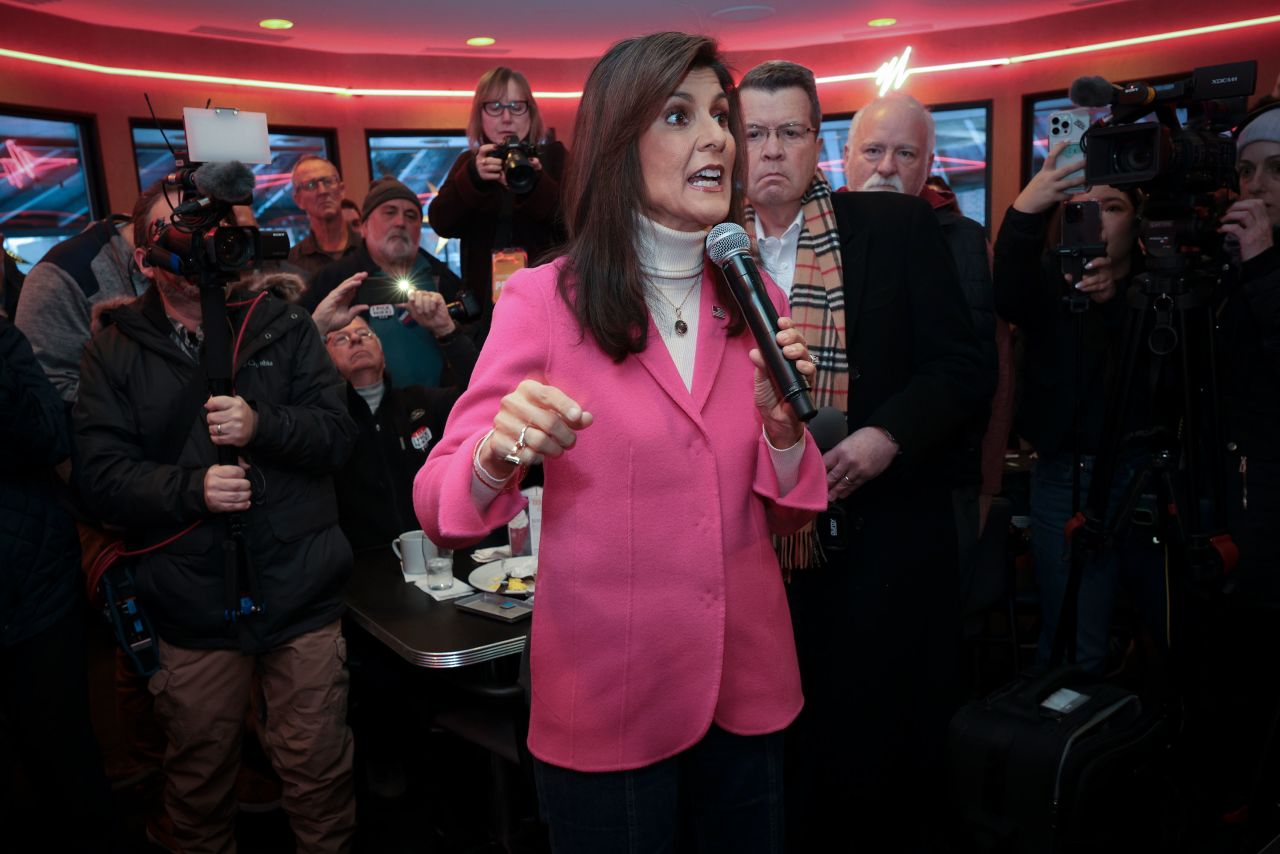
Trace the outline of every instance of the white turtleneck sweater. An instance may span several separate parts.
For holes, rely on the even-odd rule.
[[[640,216],[638,224],[637,247],[641,269],[646,279],[646,301],[663,343],[666,347],[687,390],[691,390],[694,374],[700,316],[700,304],[706,231],[679,232]],[[776,472],[780,495],[788,493],[797,483],[805,445],[803,438],[784,451],[774,448],[765,435]],[[479,508],[486,507],[498,494],[481,481],[478,475],[473,475],[471,494]],[[676,307],[680,307],[680,317],[687,325],[687,331],[682,335],[675,333]]]

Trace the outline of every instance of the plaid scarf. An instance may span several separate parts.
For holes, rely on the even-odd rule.
[[[798,240],[794,279],[790,299],[791,314],[819,368],[810,386],[814,404],[819,407],[829,406],[848,412],[849,368],[845,340],[843,275],[837,224],[830,199],[832,190],[819,169],[801,199],[802,211],[801,230]],[[774,539],[781,566],[785,572],[822,564],[826,562],[812,523],[796,534]],[[748,206],[746,210],[747,233],[751,236],[753,252],[759,258],[758,248],[755,243],[755,210]]]

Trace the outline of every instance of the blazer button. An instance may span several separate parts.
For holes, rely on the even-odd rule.
[[[860,368],[856,366],[852,366],[849,371],[849,375],[850,381],[856,381],[860,379],[861,375]]]

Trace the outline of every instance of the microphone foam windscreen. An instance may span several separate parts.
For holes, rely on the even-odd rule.
[[[1071,85],[1069,95],[1071,102],[1081,107],[1098,107],[1107,106],[1112,103],[1116,89],[1109,81],[1099,76],[1079,77]]]
[[[228,203],[239,203],[251,196],[255,186],[255,176],[247,166],[237,161],[219,163],[215,162],[205,163],[197,169],[194,175],[195,184],[201,192],[216,200]]]
[[[727,257],[738,252],[749,251],[750,241],[745,231],[741,226],[731,222],[725,222],[714,226],[707,235],[706,242],[706,248],[709,256],[714,263],[721,264]]]

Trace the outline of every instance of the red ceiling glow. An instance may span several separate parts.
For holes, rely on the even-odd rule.
[[[346,96],[451,98],[470,98],[474,93],[469,89],[401,89],[346,87],[180,72],[101,65],[58,57],[0,48],[0,56],[21,61],[62,67],[96,74],[280,90]],[[1183,39],[1223,32],[1280,23],[1280,14],[1204,26],[1014,56],[957,62],[909,69],[911,76],[968,69],[996,67],[1159,42]],[[817,77],[816,82],[823,85],[876,78],[876,70]],[[534,96],[540,99],[577,99],[581,91],[535,91]]]

